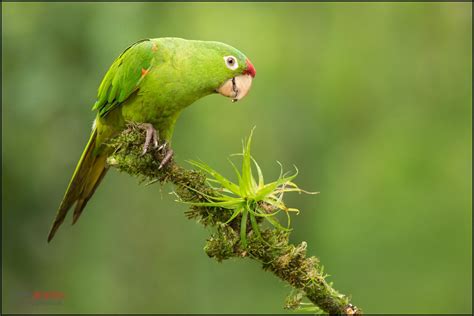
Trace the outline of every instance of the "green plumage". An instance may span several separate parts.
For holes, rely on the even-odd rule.
[[[93,108],[97,113],[90,139],[71,179],[48,237],[49,242],[64,220],[69,209],[75,204],[73,223],[77,221],[88,201],[107,171],[106,159],[110,153],[108,147],[103,144],[125,128],[126,122],[149,123],[157,130],[160,139],[170,142],[176,120],[183,109],[197,100],[214,92],[228,80],[245,72],[247,65],[247,58],[241,52],[230,46],[217,42],[193,41],[175,38],[160,38],[139,41],[127,48],[112,64],[99,87],[97,98]],[[235,56],[239,66],[231,70],[225,63],[225,56]]]

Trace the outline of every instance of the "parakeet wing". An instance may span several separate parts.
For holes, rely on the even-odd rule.
[[[139,89],[142,79],[150,69],[153,63],[153,58],[156,48],[156,44],[148,38],[137,42],[128,47],[112,64],[99,87],[98,92],[97,100],[92,109],[98,110],[99,116],[103,117],[112,110],[123,102]]]

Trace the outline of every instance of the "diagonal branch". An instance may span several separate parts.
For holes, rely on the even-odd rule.
[[[259,235],[252,231],[251,225],[247,225],[247,246],[243,247],[240,242],[240,219],[238,218],[225,225],[232,214],[228,209],[213,207],[192,205],[186,213],[188,218],[196,220],[205,226],[213,227],[215,231],[207,241],[204,249],[208,256],[220,261],[233,257],[244,257],[253,259],[261,262],[264,270],[270,271],[278,277],[295,288],[296,292],[287,299],[286,308],[297,308],[302,305],[301,300],[305,296],[316,306],[324,312],[332,314],[343,314],[347,315],[362,314],[361,310],[349,303],[349,299],[335,290],[326,280],[319,262],[316,257],[306,255],[306,242],[296,245],[289,243],[289,233],[273,229],[262,229]],[[134,125],[130,125],[128,129],[109,142],[108,146],[112,146],[115,150],[108,160],[108,164],[122,171],[138,177],[143,181],[160,182],[172,182],[176,187],[176,193],[180,200],[187,202],[206,202],[204,195],[215,196],[216,192],[206,182],[205,176],[200,172],[184,169],[172,161],[163,168],[159,169],[162,154],[157,150],[153,150],[142,156],[142,148],[145,138],[144,133]]]

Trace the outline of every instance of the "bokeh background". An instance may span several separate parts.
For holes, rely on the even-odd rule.
[[[287,195],[287,203],[303,211],[294,220],[293,242],[308,241],[308,252],[319,257],[336,288],[369,313],[470,313],[472,289],[471,123],[472,81],[472,3],[392,3],[354,4],[334,3],[274,4],[251,3],[75,3],[2,3],[2,127],[3,185],[2,240],[3,312],[36,313],[155,313],[164,312],[279,313],[290,288],[250,260],[231,260],[220,264],[206,257],[202,249],[209,232],[183,216],[187,206],[174,202],[170,186],[142,186],[131,176],[110,171],[76,226],[64,225],[51,245],[45,242],[48,229],[88,136],[94,113],[90,112],[99,83],[113,60],[126,46],[142,38],[170,36],[227,42],[248,54],[258,71],[250,96],[235,105],[218,95],[203,98],[185,111],[178,122],[173,141],[177,161],[185,165],[187,159],[201,159],[227,175],[232,174],[225,157],[240,150],[241,141],[255,125],[253,152],[269,179],[279,174],[278,159],[289,170],[294,163],[301,170],[296,182],[304,188],[322,192],[316,196]],[[29,300],[34,292],[58,291],[65,296],[61,304]]]

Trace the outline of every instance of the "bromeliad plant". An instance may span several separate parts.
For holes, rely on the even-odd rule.
[[[243,152],[235,155],[242,156],[242,166],[240,172],[232,161],[229,159],[238,179],[237,183],[232,182],[203,162],[191,161],[188,162],[210,175],[207,179],[208,184],[219,193],[215,196],[210,196],[200,192],[197,192],[205,197],[208,202],[190,203],[197,206],[216,207],[232,210],[232,214],[226,222],[228,224],[239,216],[241,216],[240,223],[240,236],[241,244],[245,249],[247,246],[247,225],[249,221],[253,230],[258,237],[262,239],[259,228],[259,222],[258,218],[264,219],[274,227],[279,230],[289,231],[291,221],[290,212],[300,213],[298,209],[287,207],[283,201],[283,195],[287,192],[302,192],[311,194],[315,194],[318,192],[308,192],[301,189],[292,181],[298,174],[298,170],[292,175],[283,174],[281,165],[279,162],[281,169],[280,175],[276,181],[265,184],[263,174],[257,162],[251,155],[250,149],[253,132],[253,128],[247,141],[243,145]],[[281,225],[275,216],[282,211],[287,215],[287,223],[286,227]],[[252,165],[253,163],[258,175],[258,179],[253,178]]]

